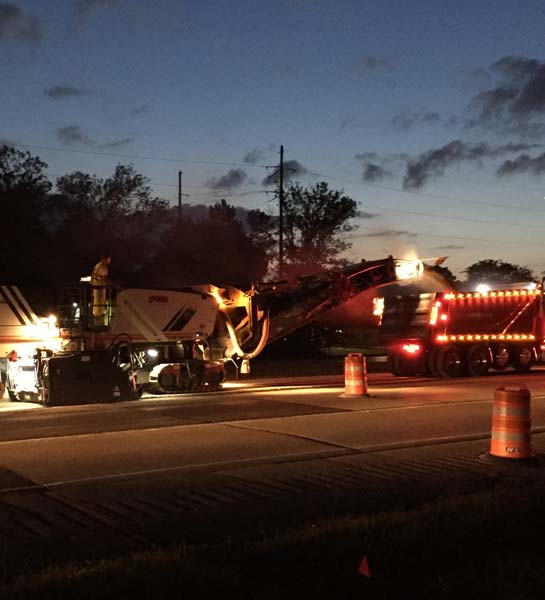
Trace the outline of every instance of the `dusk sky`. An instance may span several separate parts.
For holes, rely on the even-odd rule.
[[[108,178],[118,163],[130,163],[151,181],[154,193],[178,205],[178,171],[183,170],[184,203],[209,205],[224,197],[233,205],[277,213],[272,186],[263,182],[278,162],[281,143],[291,178],[309,187],[321,179],[358,201],[360,213],[348,257],[353,261],[414,254],[424,257],[449,255],[445,265],[456,274],[476,261],[493,257],[527,267],[539,275],[545,270],[545,5],[542,0],[457,0],[453,3],[427,0],[368,2],[364,0],[278,0],[271,2],[240,0],[14,0],[0,3],[0,142],[16,145],[47,162],[50,181],[75,170]]]

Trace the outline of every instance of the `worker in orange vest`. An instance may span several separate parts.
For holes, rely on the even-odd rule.
[[[92,287],[93,295],[93,317],[95,325],[102,325],[106,324],[107,312],[108,310],[107,301],[106,287],[108,283],[108,268],[111,261],[111,257],[105,253],[93,269],[90,282]]]

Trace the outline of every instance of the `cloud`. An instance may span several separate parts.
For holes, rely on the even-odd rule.
[[[79,0],[76,6],[76,10],[77,14],[80,18],[85,18],[97,10],[104,8],[108,8],[120,3],[120,0]]]
[[[56,134],[60,142],[64,145],[93,145],[93,143],[83,132],[79,126],[72,125],[57,129]]]
[[[357,119],[354,117],[346,117],[341,119],[341,122],[339,127],[339,131],[343,131],[345,130],[351,125],[357,122]]]
[[[356,60],[352,64],[352,70],[361,74],[366,74],[380,72],[392,71],[394,67],[392,63],[385,59],[371,56],[366,56]]]
[[[150,108],[150,104],[145,104],[133,108],[128,112],[129,116],[136,116],[149,112]]]
[[[71,125],[57,129],[56,132],[57,137],[62,144],[68,146],[89,146],[95,148],[114,150],[122,148],[133,142],[133,138],[129,137],[123,138],[122,139],[99,143],[91,138],[77,125]]]
[[[380,230],[372,232],[366,232],[364,237],[372,238],[387,237],[385,238],[400,237],[418,237],[419,234],[405,230],[382,229],[384,230]]]
[[[261,159],[262,161],[263,152],[260,150],[256,148],[253,149],[247,152],[243,158],[243,162],[251,164],[257,164]]]
[[[465,246],[461,245],[448,244],[446,245],[436,246],[429,249],[432,251],[436,251],[455,250],[460,250],[465,248]]]
[[[272,153],[278,153],[278,145],[271,143],[261,148],[253,148],[246,153],[243,158],[244,163],[253,164],[263,163],[263,161],[267,160],[267,157],[270,157]]]
[[[374,152],[365,152],[363,153],[359,153],[355,155],[356,160],[360,160],[364,162],[367,162],[376,161],[380,158],[378,153]]]
[[[540,67],[542,65],[535,59],[530,59],[522,57],[505,56],[494,63],[491,68],[512,81],[517,82],[523,82],[531,78]]]
[[[392,123],[398,128],[407,130],[416,125],[427,125],[439,123],[442,117],[436,112],[428,111],[424,109],[417,110],[419,111],[409,110],[404,112],[396,116],[392,119]]]
[[[357,212],[357,217],[363,219],[370,219],[375,218],[379,216],[378,214],[370,213],[361,210]]]
[[[85,90],[69,85],[58,85],[50,87],[43,91],[44,95],[52,99],[57,100],[63,99],[69,97],[77,97],[87,95],[90,93]]]
[[[369,182],[373,182],[380,181],[384,179],[392,176],[392,173],[381,166],[373,163],[367,163],[364,167],[363,180]]]
[[[33,15],[24,11],[16,5],[10,2],[0,2],[0,41],[7,39],[31,43],[36,42],[43,38],[42,24],[40,20]]]
[[[455,140],[442,147],[425,152],[416,158],[408,162],[403,182],[404,189],[419,189],[427,183],[429,179],[443,175],[449,166],[466,162],[472,162],[480,165],[483,159],[496,158],[507,154],[519,152],[535,147],[535,145],[519,144],[510,143],[494,147],[484,143],[469,144],[459,140]]]
[[[307,169],[296,160],[284,161],[284,183],[292,180],[298,176],[308,173]],[[270,185],[279,183],[280,165],[277,165],[274,172],[263,180],[263,185]]]
[[[498,176],[505,176],[523,173],[529,173],[536,176],[545,173],[545,152],[535,157],[531,157],[526,153],[520,155],[516,158],[511,160],[507,160],[498,168],[497,173]]]
[[[481,68],[477,68],[469,71],[467,74],[468,79],[472,81],[476,82],[482,85],[489,83],[491,79],[491,75],[487,69]]]
[[[376,182],[393,176],[394,171],[399,171],[400,168],[406,164],[410,157],[403,153],[394,153],[382,156],[375,152],[365,152],[354,155],[356,159],[362,161],[363,175],[363,180],[369,182]]]
[[[100,148],[109,149],[120,149],[125,147],[130,144],[134,141],[132,137],[127,137],[121,139],[110,142],[106,142],[99,145]]]
[[[205,185],[211,189],[218,190],[228,190],[239,187],[245,182],[248,176],[244,170],[240,169],[231,169],[227,174],[217,178],[212,178],[207,181]]]
[[[545,116],[545,64],[535,59],[511,55],[503,57],[491,65],[487,70],[495,84],[482,91],[473,98],[470,104],[470,110],[474,113],[474,117],[468,121],[467,127],[471,128],[480,127],[486,129],[492,129],[499,133],[517,133],[523,136],[536,138],[545,135],[545,125],[539,120]]]

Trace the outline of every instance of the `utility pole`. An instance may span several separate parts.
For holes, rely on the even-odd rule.
[[[284,271],[284,263],[283,240],[284,229],[283,218],[283,206],[284,202],[283,185],[283,178],[284,166],[283,162],[284,152],[284,146],[281,144],[280,151],[280,162],[279,185],[279,274],[279,279],[282,279]]]
[[[182,197],[184,196],[188,197],[190,195],[186,194],[183,194],[182,191],[182,170],[178,171],[178,222],[179,226],[181,224],[182,210]]]
[[[278,238],[279,242],[278,255],[278,278],[282,279],[284,272],[284,201],[284,191],[283,187],[284,183],[284,146],[280,145],[280,162],[278,167],[268,179],[274,179],[277,175],[279,184],[278,189],[279,211],[279,221]],[[295,170],[288,167],[287,171],[293,171]],[[271,165],[266,168],[276,168]]]

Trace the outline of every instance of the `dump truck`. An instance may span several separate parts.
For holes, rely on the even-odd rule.
[[[392,373],[397,376],[428,375],[435,377],[484,376],[491,370],[501,371],[511,368],[518,372],[528,372],[536,362],[541,361],[544,341],[543,318],[543,290],[541,285],[531,284],[528,288],[465,292],[447,291],[443,292],[396,295],[377,300],[380,333],[383,345],[388,349],[389,362]]]

